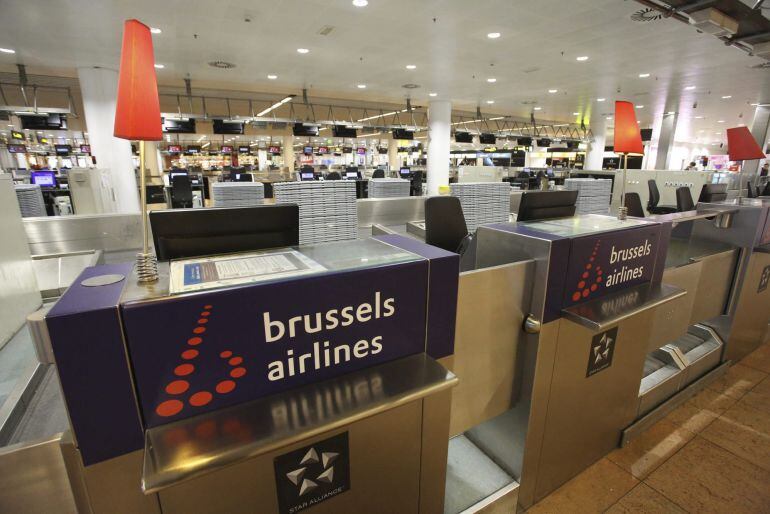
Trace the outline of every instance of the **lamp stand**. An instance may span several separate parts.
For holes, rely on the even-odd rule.
[[[627,169],[627,161],[628,153],[624,153],[624,164],[623,173],[621,179],[622,180],[621,187],[621,192],[620,205],[617,216],[618,220],[625,220],[627,217],[628,210],[625,204],[625,192]]]
[[[149,238],[146,190],[145,165],[145,141],[140,141],[140,201],[143,242],[142,252],[137,255],[137,274],[139,283],[153,283],[159,280],[157,261],[155,255],[149,251]]]

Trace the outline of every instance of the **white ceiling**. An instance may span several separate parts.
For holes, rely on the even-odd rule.
[[[528,118],[534,104],[541,107],[536,118],[574,122],[585,116],[587,124],[613,111],[612,99],[626,99],[645,106],[637,111],[643,126],[650,126],[666,111],[679,111],[678,140],[706,142],[723,139],[724,128],[751,121],[754,109],[750,104],[770,102],[770,69],[751,69],[763,61],[670,18],[641,24],[629,16],[644,7],[632,0],[370,0],[366,8],[353,7],[351,0],[161,0],[58,0],[54,2],[2,1],[0,47],[15,48],[16,55],[0,53],[0,69],[10,71],[16,62],[28,65],[29,71],[58,69],[69,74],[78,66],[118,67],[122,20],[134,17],[163,31],[154,37],[156,61],[166,67],[158,72],[160,84],[177,85],[189,74],[194,85],[293,94],[307,86],[310,95],[376,101],[403,102],[409,93],[415,105],[427,105],[429,91],[461,108]],[[208,61],[231,61],[237,68],[225,70],[209,67]],[[487,32],[502,32],[500,39],[487,39]],[[334,27],[328,36],[318,34],[323,26]],[[400,86],[411,82],[421,87],[410,91]],[[305,56],[295,52],[300,46],[311,50]],[[590,57],[586,62],[575,61],[582,54]],[[278,80],[267,80],[267,74],[278,74]],[[407,63],[417,65],[417,70],[406,70]],[[650,78],[639,78],[640,73],[650,73]]]

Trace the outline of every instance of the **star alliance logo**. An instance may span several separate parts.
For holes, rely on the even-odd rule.
[[[760,293],[766,290],[770,281],[770,266],[766,266],[763,270],[761,275],[757,293]]]
[[[586,378],[611,366],[618,329],[616,327],[605,332],[598,334],[593,337],[590,348],[587,371]]]
[[[335,496],[349,489],[350,484],[348,432],[343,433],[275,458],[276,487],[279,501],[279,509],[281,513],[294,514]]]

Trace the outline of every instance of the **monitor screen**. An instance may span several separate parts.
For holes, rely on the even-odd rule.
[[[481,144],[492,144],[492,145],[496,144],[496,138],[495,134],[489,133],[481,133],[479,139]]]
[[[393,129],[392,132],[393,139],[408,140],[413,140],[414,136],[414,132],[404,129]]]
[[[196,131],[196,123],[194,119],[182,120],[164,119],[163,122],[162,131],[165,133],[189,133],[194,134]]]
[[[199,154],[201,150],[201,147],[197,145],[188,145],[186,149],[186,153],[189,154]]]
[[[358,177],[358,172],[356,171],[346,171],[345,176],[346,179],[357,179]]]
[[[244,133],[244,123],[240,122],[220,120],[218,119],[214,119],[212,125],[214,135],[215,134],[234,134],[239,135]]]
[[[233,153],[233,147],[231,146],[230,146],[225,145],[221,146],[221,153],[224,154],[229,154]]]
[[[465,132],[456,132],[455,135],[455,141],[459,143],[472,143],[473,141],[473,135],[469,133]]]
[[[318,126],[314,125],[306,125],[302,123],[295,123],[292,130],[294,136],[318,136],[319,130]]]
[[[410,168],[406,167],[402,167],[399,171],[401,176],[404,177],[408,177],[410,174],[411,173]]]
[[[312,171],[302,171],[300,175],[301,176],[301,180],[305,181],[308,180],[314,180],[314,172]]]
[[[83,153],[89,153],[90,155],[91,149],[90,145],[88,145],[82,144],[84,145],[80,145],[80,152]]]
[[[318,153],[321,154],[328,154],[329,152],[329,148],[325,146],[322,146],[318,147]]]
[[[26,147],[25,145],[15,144],[10,144],[7,146],[9,153],[26,153]]]
[[[243,154],[249,154],[250,152],[250,147],[248,146],[239,146],[238,149],[238,153]]]
[[[357,148],[357,152],[356,150],[357,155],[366,155],[366,148]]]
[[[24,140],[26,138],[25,137],[24,133],[18,131],[12,130],[11,133],[12,139],[20,140]]]
[[[42,187],[53,187],[56,185],[55,174],[53,171],[36,171],[31,173],[31,177],[30,180],[32,184],[36,184]]]
[[[341,125],[335,125],[332,129],[333,137],[342,138],[353,138],[357,137],[357,130],[354,128]]]
[[[281,148],[280,146],[272,145],[268,147],[268,152],[271,154],[276,155],[280,155],[281,153]]]
[[[181,153],[182,151],[182,147],[179,145],[170,145],[167,147],[167,151],[170,153]]]
[[[313,153],[313,147],[311,146],[305,146],[303,149],[303,154],[306,155],[312,155]]]
[[[173,171],[170,173],[170,177],[172,178],[178,176],[187,176],[188,174],[189,173],[185,170],[176,170],[178,171]]]
[[[62,156],[66,156],[69,155],[72,149],[71,145],[54,145],[55,149],[56,155]]]
[[[67,117],[63,114],[55,114],[42,115],[19,115],[22,129],[37,130],[67,130]]]

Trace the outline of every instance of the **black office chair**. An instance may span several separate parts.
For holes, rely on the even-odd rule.
[[[695,209],[695,205],[693,201],[691,193],[689,188],[683,186],[676,189],[677,211],[680,212],[691,211]]]
[[[385,174],[384,170],[380,169],[375,169],[372,175],[372,178],[385,178]]]
[[[641,218],[645,217],[645,213],[642,204],[640,196],[638,193],[631,192],[625,194],[625,205],[628,210],[627,215],[633,217],[637,217]]]
[[[578,195],[578,190],[567,190],[563,191],[528,191],[523,194],[521,200],[517,214],[517,221],[532,221],[557,218],[570,217],[574,216],[576,209],[576,203]]]
[[[336,172],[331,172],[327,174],[326,179],[327,180],[341,180],[341,174],[335,171]]]
[[[757,192],[754,188],[754,186],[750,183],[752,182],[747,182],[747,197],[750,198],[756,198],[757,196]]]
[[[423,171],[417,170],[412,173],[410,188],[410,192],[411,196],[422,196],[422,187]]]
[[[171,181],[171,200],[172,208],[191,208],[192,206],[193,198],[192,187],[189,175],[175,175]]]
[[[658,205],[660,198],[660,194],[655,180],[652,179],[648,180],[649,199],[647,207],[647,211],[651,214],[667,214],[677,212],[677,208],[674,206],[664,206]]]
[[[299,243],[299,207],[294,204],[281,204],[250,207],[171,210],[159,210],[151,211],[149,216],[157,258],[162,261],[174,259],[293,246]]]
[[[770,182],[767,182],[760,196],[770,196]]]
[[[445,196],[428,197],[425,202],[425,226],[426,232],[425,240],[427,244],[438,247],[451,252],[462,254],[471,242],[460,201],[457,197]]]
[[[720,202],[727,199],[727,184],[704,184],[699,195],[698,202]]]

